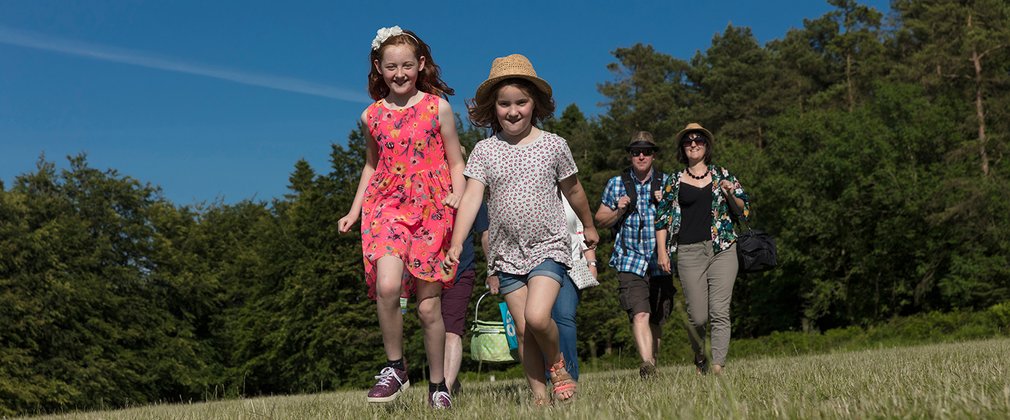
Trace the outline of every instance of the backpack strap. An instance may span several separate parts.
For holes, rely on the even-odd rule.
[[[625,194],[631,199],[629,205],[633,208],[637,202],[637,194],[636,181],[632,179],[632,168],[628,167],[623,170],[621,174],[621,179],[623,184],[625,188]]]
[[[630,199],[627,209],[614,225],[614,228],[619,229],[623,226],[623,224],[632,212],[636,211],[637,197],[637,190],[635,180],[633,180],[631,174],[634,172],[630,166],[621,171],[621,180],[625,190],[625,193]]]
[[[637,191],[638,181],[632,178],[633,168],[629,166],[622,171],[621,175],[621,179],[625,189],[625,193],[630,199],[629,208],[617,222],[614,227],[620,228],[631,213],[637,211],[638,195]],[[658,201],[655,196],[655,192],[660,191],[662,188],[664,174],[653,167],[653,173],[650,185],[650,189],[649,202],[654,205],[658,205]]]

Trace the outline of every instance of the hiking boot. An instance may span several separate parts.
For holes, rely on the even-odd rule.
[[[451,408],[452,404],[451,397],[449,393],[444,391],[435,391],[429,393],[429,404],[432,408],[439,409],[447,409]]]
[[[649,379],[653,377],[657,374],[657,370],[656,366],[652,363],[647,361],[643,361],[640,367],[640,377],[643,379]]]
[[[387,366],[380,371],[379,375],[375,376],[377,380],[376,384],[369,390],[367,398],[368,402],[373,403],[381,403],[390,402],[396,399],[405,389],[409,388],[410,383],[406,371]]]

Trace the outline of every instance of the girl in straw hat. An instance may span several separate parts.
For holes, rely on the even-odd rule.
[[[409,384],[403,353],[403,320],[399,305],[401,294],[407,295],[415,289],[430,373],[428,403],[434,408],[450,408],[451,399],[444,381],[443,366],[445,330],[441,314],[440,292],[453,284],[455,271],[441,264],[448,246],[455,214],[464,186],[463,169],[465,165],[455,128],[454,115],[447,101],[441,97],[455,92],[442,81],[429,48],[415,33],[395,27],[380,29],[372,43],[370,56],[369,93],[376,102],[366,108],[361,116],[366,145],[366,160],[350,212],[338,221],[339,232],[347,232],[360,216],[366,281],[370,297],[375,300],[387,363],[376,377],[377,381],[368,393],[367,401],[379,403],[394,401]]]
[[[444,264],[450,267],[457,263],[460,250],[481,203],[485,187],[489,188],[488,207],[490,222],[489,272],[497,273],[500,283],[499,287],[515,320],[525,374],[538,405],[548,402],[545,369],[549,371],[555,399],[563,401],[572,398],[576,392],[576,384],[567,370],[559,345],[558,327],[551,317],[551,311],[563,281],[568,281],[567,272],[572,263],[570,240],[559,189],[571,204],[583,224],[586,246],[594,248],[599,239],[584,191],[576,176],[577,168],[566,141],[557,135],[538,129],[537,124],[553,113],[554,105],[550,84],[538,77],[527,57],[516,54],[494,59],[488,79],[479,86],[469,108],[470,121],[476,126],[491,128],[494,134],[478,143],[470,155],[464,173],[469,178],[454,229],[452,242]]]

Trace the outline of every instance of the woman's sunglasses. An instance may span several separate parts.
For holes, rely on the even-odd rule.
[[[703,136],[698,136],[692,139],[684,138],[681,143],[681,147],[685,147],[694,145],[703,146],[707,145],[707,139]]]

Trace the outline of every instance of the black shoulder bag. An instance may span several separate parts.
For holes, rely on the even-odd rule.
[[[746,230],[741,229],[736,241],[740,272],[755,273],[773,269],[777,264],[777,251],[774,239],[770,234],[760,231],[751,229],[743,219],[743,212],[733,197],[720,187],[737,220]]]

